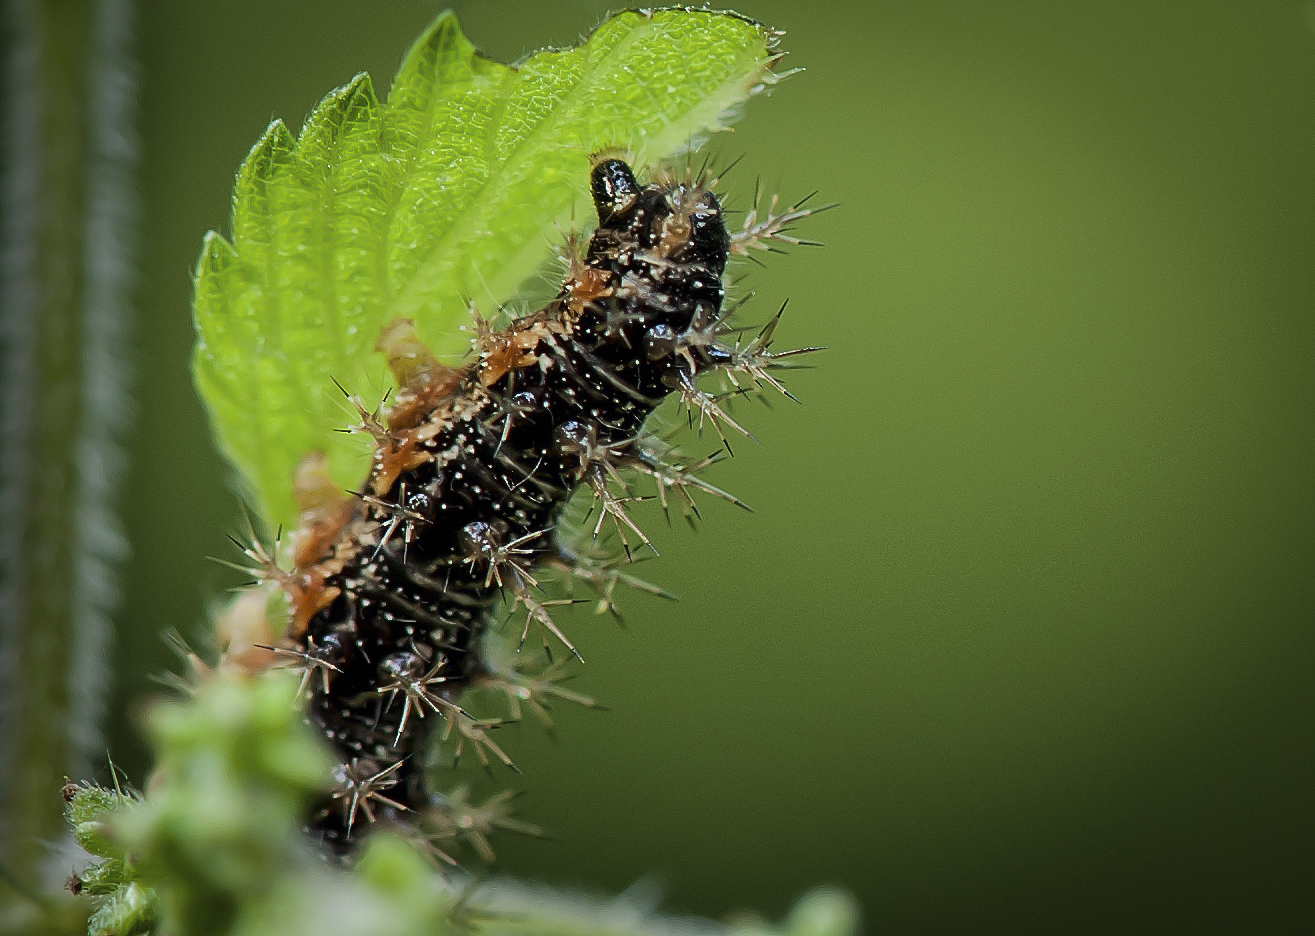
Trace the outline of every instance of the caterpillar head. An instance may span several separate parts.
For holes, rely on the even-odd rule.
[[[608,158],[600,161],[594,166],[591,175],[591,191],[601,226],[608,227],[621,225],[638,202],[641,189],[630,166],[620,159]]]

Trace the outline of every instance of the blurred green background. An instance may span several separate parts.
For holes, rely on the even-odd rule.
[[[711,148],[744,159],[725,186],[745,206],[757,177],[789,199],[814,190],[843,207],[808,222],[805,234],[827,243],[744,271],[761,319],[790,296],[782,342],[831,347],[789,384],[806,405],[737,411],[760,438],[711,476],[757,508],[753,516],[713,503],[698,535],[663,528],[657,511],[640,512],[664,556],[641,571],[681,595],[678,606],[628,595],[626,631],[583,610],[564,621],[588,661],[575,687],[599,697],[611,712],[560,710],[556,744],[531,722],[498,736],[526,774],[482,784],[523,788],[522,813],[552,831],[549,840],[501,839],[499,871],[610,892],[656,872],[674,909],[719,915],[743,906],[778,915],[808,885],[833,882],[859,895],[870,932],[1258,932],[1315,918],[1315,680],[1315,14],[1295,2],[745,2],[738,10],[785,30],[790,65],[805,66]],[[272,116],[297,126],[323,93],[365,68],[386,83],[411,39],[443,5],[419,0],[143,0],[140,11],[144,224],[140,256],[139,405],[126,517],[134,551],[121,608],[112,750],[140,782],[148,764],[131,719],[154,673],[177,663],[158,636],[168,626],[193,636],[233,579],[210,561],[241,522],[188,377],[190,271],[206,228],[226,226],[233,171]],[[608,5],[596,2],[484,0],[453,4],[474,43],[501,60],[578,38]]]

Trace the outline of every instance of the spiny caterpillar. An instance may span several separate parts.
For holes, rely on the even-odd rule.
[[[805,243],[787,234],[790,223],[813,213],[799,204],[777,214],[775,200],[760,221],[755,203],[739,233],[729,234],[712,179],[664,174],[642,185],[626,162],[607,154],[595,158],[589,183],[599,222],[584,251],[575,246],[561,290],[547,306],[496,331],[476,315],[475,359],[457,370],[443,365],[419,343],[410,321],[393,322],[379,339],[399,386],[383,416],[350,397],[375,448],[368,478],[347,500],[311,464],[298,479],[303,516],[292,570],[281,570],[260,546],[247,548],[263,579],[278,581],[290,599],[292,625],[275,654],[302,671],[310,718],[340,757],[336,790],[312,811],[309,829],[334,850],[346,849],[365,823],[419,816],[441,837],[462,831],[485,854],[488,827],[530,828],[507,818],[505,795],[475,809],[460,791],[440,797],[425,785],[425,726],[438,724],[460,753],[467,745],[487,768],[491,757],[515,767],[488,732],[498,723],[477,719],[460,705],[463,689],[490,685],[506,693],[515,717],[522,701],[541,715],[550,697],[591,702],[556,685],[560,662],[541,672],[509,671],[490,661],[483,641],[502,602],[524,615],[520,643],[536,628],[547,651],[550,636],[580,656],[549,611],[571,599],[548,600],[539,580],[552,567],[595,588],[608,608],[617,583],[646,586],[620,568],[651,543],[629,514],[635,475],[651,479],[661,505],[693,510],[696,492],[739,502],[695,474],[721,455],[686,462],[644,424],[657,405],[674,393],[697,425],[749,434],[723,410],[725,396],[698,387],[697,377],[712,370],[728,376],[729,396],[768,386],[786,392],[771,371],[805,350],[771,351],[780,312],[747,342],[727,322],[722,278],[730,255],[773,248],[772,242]],[[583,487],[593,498],[587,531],[595,541],[608,525],[622,545],[616,556],[573,546],[559,528],[572,493]]]

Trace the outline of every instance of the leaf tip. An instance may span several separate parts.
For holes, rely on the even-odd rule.
[[[323,108],[329,101],[338,101],[349,107],[359,102],[364,98],[371,104],[375,103],[375,97],[372,78],[368,72],[362,71],[354,76],[346,85],[336,89],[326,96],[320,107]]]
[[[469,56],[474,54],[474,48],[462,31],[454,10],[443,10],[414,42],[404,57],[393,83],[394,89],[406,84],[409,76],[431,74],[439,62],[455,54]]]
[[[250,152],[247,159],[248,163],[261,154],[270,153],[282,148],[291,148],[294,144],[294,139],[282,118],[275,118],[270,123]]]
[[[198,280],[207,275],[216,275],[227,269],[236,256],[236,252],[228,240],[215,230],[210,230],[204,236],[201,250],[194,269],[194,276]]]
[[[295,146],[294,138],[281,118],[274,118],[250,151],[239,169],[235,189],[235,199],[254,182],[263,182],[271,175],[280,154],[291,153]]]

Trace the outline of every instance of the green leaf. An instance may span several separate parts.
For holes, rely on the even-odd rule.
[[[724,128],[741,102],[773,80],[775,33],[738,15],[705,11],[624,12],[607,20],[578,48],[540,52],[511,67],[480,57],[449,13],[439,17],[408,52],[385,103],[378,102],[367,74],[324,98],[295,141],[281,122],[274,121],[241,168],[235,187],[231,243],[212,231],[207,237],[197,266],[194,311],[198,334],[193,372],[221,447],[238,468],[258,509],[270,526],[296,523],[292,483],[295,466],[306,453],[325,451],[333,479],[345,489],[358,486],[369,461],[364,438],[333,433],[354,419],[333,380],[370,403],[380,400],[393,382],[374,346],[382,327],[397,318],[411,318],[430,349],[450,359],[465,351],[468,300],[489,312],[509,299],[552,252],[559,231],[591,216],[587,187],[590,154],[612,146],[628,151],[640,166],[698,144],[707,133]]]

